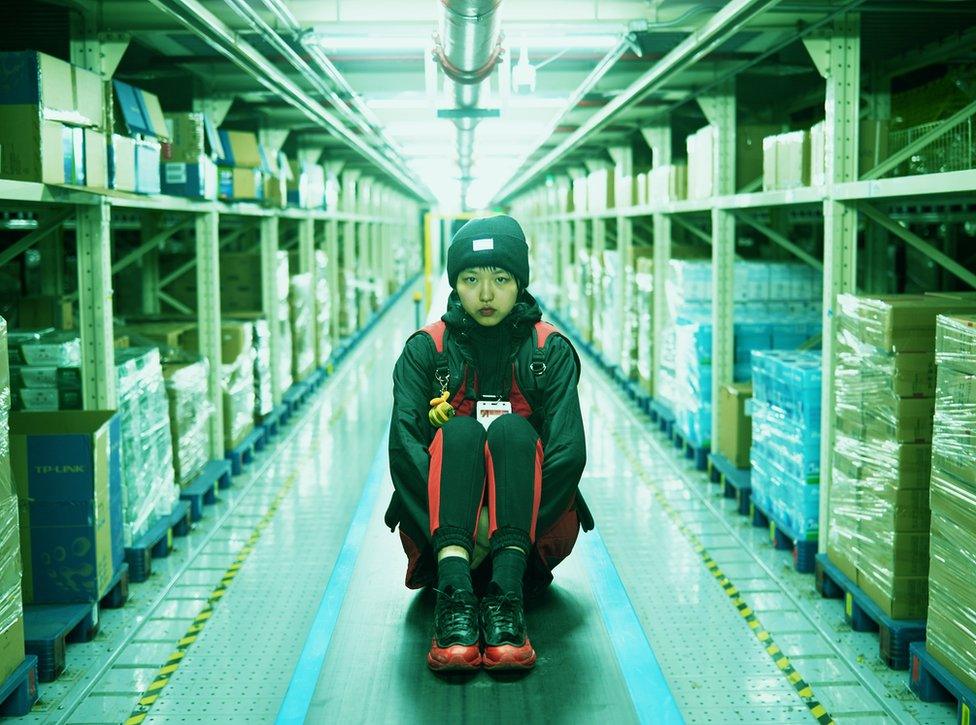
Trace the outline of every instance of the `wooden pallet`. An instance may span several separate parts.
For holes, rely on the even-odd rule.
[[[27,653],[37,658],[37,677],[40,682],[52,682],[65,670],[66,654],[66,643],[71,642],[87,642],[92,640],[98,629],[99,619],[99,603],[75,603],[73,604],[30,604],[24,606],[25,648]]]
[[[845,618],[854,631],[877,631],[879,635],[879,656],[888,667],[898,670],[908,669],[910,662],[909,650],[912,643],[925,640],[925,620],[896,620],[889,616],[823,554],[818,554],[815,561],[816,589],[825,598],[845,598]]]
[[[28,654],[23,661],[0,685],[0,716],[7,717],[21,717],[27,715],[38,699],[38,663],[36,655]]]
[[[741,469],[736,467],[726,457],[712,451],[709,455],[709,474],[712,481],[720,484],[724,498],[734,499],[737,504],[737,512],[741,515],[746,516],[750,515],[751,495],[751,468]]]
[[[924,702],[957,701],[957,711],[956,724],[961,725],[970,725],[973,713],[976,712],[976,692],[970,689],[930,654],[922,642],[914,642],[909,646],[910,660],[910,689]]]
[[[818,544],[817,540],[801,539],[793,529],[752,501],[749,508],[753,527],[769,529],[770,542],[776,550],[790,550],[792,554],[794,567],[799,573],[813,573],[815,569],[815,561],[817,554]]]

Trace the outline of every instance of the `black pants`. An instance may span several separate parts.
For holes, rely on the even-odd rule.
[[[482,506],[487,504],[489,517],[489,535],[492,551],[509,546],[518,546],[527,552],[535,540],[542,485],[542,445],[535,430],[527,420],[515,414],[506,414],[494,420],[487,431],[473,417],[457,416],[439,429],[429,449],[431,456],[428,480],[428,503],[431,533],[435,552],[448,545],[462,546],[472,554]]]

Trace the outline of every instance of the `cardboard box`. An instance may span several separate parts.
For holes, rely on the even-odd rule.
[[[11,415],[11,451],[21,517],[21,545],[24,569],[24,602],[97,602],[106,593],[113,574],[112,503],[110,495],[110,430],[115,411],[80,411],[55,413],[15,413]]]
[[[228,365],[236,363],[242,354],[253,347],[253,326],[247,322],[224,321],[221,326],[221,347],[222,363]],[[199,341],[198,328],[194,326],[187,330],[181,337],[182,344],[186,350],[190,352],[199,353]]]
[[[890,582],[879,584],[877,580],[859,571],[856,583],[865,593],[872,600],[889,616],[895,619],[925,619],[928,607],[928,576],[910,577],[897,577]]]
[[[845,294],[838,297],[841,329],[851,333],[859,340],[882,351],[891,353],[926,352],[934,350],[936,319],[940,314],[965,313],[976,313],[976,300],[959,297],[908,294],[898,295],[857,296]]]
[[[161,190],[160,165],[160,157],[161,149],[160,144],[154,141],[139,140],[135,141],[135,192],[145,194],[159,194]]]
[[[104,99],[101,78],[96,74],[49,55],[35,51],[0,52],[0,105],[31,105],[42,108],[45,119],[77,126],[102,127]]]
[[[218,170],[211,158],[200,155],[195,162],[163,162],[161,166],[161,192],[168,195],[202,199],[216,199],[218,195]]]
[[[810,169],[809,174],[811,186],[817,187],[826,185],[826,155],[827,151],[826,122],[821,120],[810,128]]]
[[[892,441],[878,442],[864,442],[840,435],[835,440],[833,461],[835,467],[850,478],[861,481],[871,481],[891,488],[927,490],[932,466],[932,446],[927,443],[916,444],[912,443],[899,444]]]
[[[83,406],[83,398],[81,389],[72,390],[68,389],[21,388],[13,393],[14,410],[20,410],[40,412],[48,412],[70,410],[81,410]]]
[[[976,316],[950,315],[940,315],[937,319],[936,342],[936,361],[940,367],[945,367],[968,374],[976,374]]]
[[[752,397],[752,383],[739,383],[725,386],[719,391],[718,408],[719,428],[718,452],[729,460],[738,468],[749,468],[752,427],[751,417],[746,412],[746,401]]]
[[[251,132],[219,129],[219,135],[225,153],[224,165],[240,168],[263,169],[263,162],[256,135]]]
[[[99,189],[109,189],[108,162],[108,140],[105,134],[93,129],[85,129],[83,133],[84,137],[84,181],[86,186]]]
[[[864,405],[858,408],[846,406],[839,410],[836,419],[837,430],[860,440],[881,441],[889,440],[899,443],[924,443],[932,441],[932,422],[934,414],[934,398],[895,398],[883,409],[873,407],[868,400],[863,401]]]
[[[136,140],[131,138],[113,133],[111,139],[111,144],[109,156],[109,180],[111,188],[119,191],[136,192]]]
[[[59,184],[68,183],[73,179],[75,171],[73,131],[59,122],[42,119],[42,109],[37,106],[0,106],[0,167],[4,178],[48,184]],[[65,172],[66,166],[70,169],[67,178]]]
[[[779,130],[779,126],[747,124],[736,127],[736,188],[739,189],[757,180],[764,176],[764,154],[763,141],[765,137]]]

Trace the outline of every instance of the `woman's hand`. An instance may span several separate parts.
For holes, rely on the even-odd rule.
[[[430,423],[435,427],[439,427],[443,425],[454,416],[456,411],[448,401],[449,394],[446,390],[441,396],[433,399],[429,403],[432,407],[428,414]]]

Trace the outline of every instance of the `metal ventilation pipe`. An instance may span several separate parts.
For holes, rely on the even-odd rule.
[[[435,37],[435,52],[438,61],[445,74],[454,84],[456,109],[473,109],[478,107],[481,83],[490,75],[502,53],[501,36],[497,11],[502,0],[441,0],[442,10],[439,32]],[[474,134],[478,119],[473,117],[455,119],[457,130],[457,153],[461,179],[462,201],[465,205],[473,161]]]

